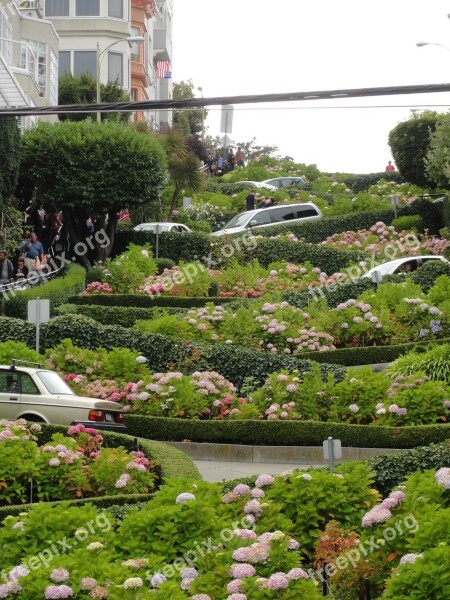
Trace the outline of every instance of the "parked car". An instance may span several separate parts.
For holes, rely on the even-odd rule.
[[[78,396],[56,372],[46,369],[42,365],[26,361],[14,360],[10,366],[0,364],[0,418],[15,420],[22,418],[28,421],[67,425],[81,424],[99,429],[111,430],[121,432],[127,432],[124,423],[124,411],[119,403]]]
[[[135,231],[148,231],[156,233],[158,226],[158,233],[168,232],[192,233],[192,229],[181,223],[165,222],[154,222],[152,223],[142,223],[137,225],[132,229]]]
[[[233,182],[235,183],[242,184],[246,184],[247,187],[252,188],[263,188],[270,191],[276,191],[279,189],[274,185],[272,185],[268,183],[263,182],[251,181],[241,181],[237,182]]]
[[[374,279],[376,277],[375,272],[379,273],[381,277],[391,274],[403,274],[414,271],[427,262],[432,261],[439,261],[450,264],[448,260],[442,256],[436,255],[423,255],[421,256],[407,257],[393,260],[376,266],[367,271],[363,276]]]
[[[293,185],[304,185],[305,183],[304,179],[300,177],[276,177],[278,178],[269,179],[259,182],[266,184],[274,186],[277,188],[285,188],[289,187]]]
[[[245,231],[248,229],[258,228],[310,220],[314,220],[321,219],[323,215],[318,207],[312,202],[281,205],[266,208],[253,210],[238,214],[227,223],[224,228],[212,233],[213,236],[220,236],[228,234],[233,234]]]

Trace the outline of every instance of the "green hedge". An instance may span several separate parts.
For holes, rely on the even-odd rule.
[[[80,305],[117,306],[126,307],[137,307],[149,309],[156,307],[191,308],[202,307],[209,303],[213,303],[216,305],[235,303],[239,300],[233,297],[189,297],[167,296],[157,296],[151,297],[147,295],[129,294],[130,295],[110,294],[102,294],[100,295],[73,296],[68,299],[68,303]]]
[[[404,180],[401,174],[397,170],[392,172],[384,172],[365,174],[345,174],[343,178],[339,177],[339,181],[343,182],[355,193],[368,190],[372,186],[378,183],[382,179],[389,181],[393,181],[397,183],[403,183]]]
[[[352,298],[356,298],[365,291],[371,290],[375,290],[377,286],[370,278],[362,278],[356,281],[340,284],[335,284],[313,288],[312,292],[306,291],[299,292],[295,291],[282,293],[282,299],[290,304],[299,308],[305,308],[315,300],[326,299],[327,303],[330,308],[334,308],[340,304]]]
[[[225,421],[209,420],[193,420],[135,415],[126,415],[126,424],[131,434],[144,438],[172,441],[182,441],[257,445],[280,446],[321,446],[324,440],[331,436],[342,441],[342,446],[349,447],[390,448],[411,448],[450,438],[450,425],[441,425],[406,427],[402,428],[304,421],[280,421],[234,420]]]
[[[55,346],[64,338],[70,338],[75,345],[84,348],[95,349],[100,346],[109,349],[121,347],[137,350],[147,357],[149,370],[161,372],[172,370],[177,370],[188,373],[198,370],[217,371],[240,388],[246,377],[252,376],[257,384],[262,385],[268,376],[273,372],[284,369],[292,370],[297,369],[302,372],[310,369],[311,362],[283,354],[262,353],[258,351],[243,347],[214,344],[203,345],[176,339],[157,334],[150,334],[128,330],[119,326],[104,326],[82,315],[69,315],[53,319],[42,327],[41,346],[44,351]],[[333,372],[337,380],[343,380],[345,370],[341,367],[322,363],[321,368],[324,373]]]
[[[210,238],[208,234],[193,232],[189,234],[183,234],[172,232],[166,232],[159,235],[159,256],[173,260],[177,265],[181,261],[189,262],[198,259],[202,262],[206,262],[210,249]],[[112,258],[124,252],[129,244],[143,245],[149,243],[152,247],[155,254],[156,242],[156,233],[145,231],[136,231],[132,230],[116,231],[111,257]]]
[[[295,242],[285,239],[264,239],[257,239],[257,243],[253,249],[249,248],[243,249],[243,254],[246,261],[257,259],[262,266],[266,267],[272,262],[283,260],[298,264],[309,262],[329,274],[331,274],[342,270],[346,267],[363,259],[363,256],[358,251],[337,249],[327,246],[314,243],[301,243]]]
[[[86,273],[83,267],[76,264],[72,264],[66,269],[63,277],[58,277],[40,285],[31,288],[27,290],[18,291],[13,295],[9,297],[4,297],[2,303],[2,311],[7,316],[23,319],[27,319],[27,305],[28,301],[38,298],[50,299],[50,315],[54,316],[58,306],[67,302],[70,297],[84,290]]]
[[[197,480],[202,478],[193,461],[186,454],[167,444],[146,439],[138,439],[140,449],[148,457],[160,464],[158,476],[163,480],[180,478]],[[152,494],[122,494],[111,496],[105,496],[67,501],[63,501],[63,505],[70,505],[93,504],[103,509],[113,505],[119,505],[130,504],[149,500]],[[101,431],[105,447],[123,447],[129,451],[136,450],[136,439],[130,435],[120,434],[115,432]],[[67,427],[56,425],[42,424],[42,431],[39,435],[39,442],[42,446],[49,442],[53,434],[58,433],[67,434]],[[19,505],[0,507],[0,522],[8,515],[16,516],[30,508],[32,504]],[[56,501],[48,504],[57,505],[61,503]]]
[[[23,320],[9,317],[0,317],[0,343],[10,341],[22,342],[31,348],[34,348],[36,338],[35,325]]]
[[[378,490],[385,496],[397,485],[401,484],[407,476],[417,471],[423,471],[428,469],[432,469],[436,470],[450,465],[450,444],[447,440],[443,442],[431,444],[424,447],[419,447],[400,453],[395,453],[376,457],[367,461],[373,469],[375,473],[375,483]]]
[[[147,320],[159,318],[165,313],[174,314],[182,314],[186,313],[186,308],[157,307],[151,308],[147,308],[128,306],[108,306],[107,311],[102,305],[76,304],[63,304],[58,309],[58,315],[76,314],[85,316],[105,325],[112,323],[116,323],[122,327],[132,327],[137,320]]]

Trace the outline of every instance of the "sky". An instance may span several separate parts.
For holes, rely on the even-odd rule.
[[[339,0],[173,0],[173,43],[172,74],[174,83],[191,80],[197,97],[202,86],[204,97],[300,92],[354,88],[450,83],[450,0]],[[277,146],[281,156],[291,156],[297,163],[316,164],[320,171],[362,173],[383,171],[389,160],[393,160],[388,143],[389,132],[399,123],[410,119],[413,110],[430,109],[446,113],[450,107],[450,93],[402,95],[342,100],[330,100],[244,105],[234,106],[231,137],[234,142],[245,142],[255,138],[258,145]],[[210,107],[205,124],[207,135],[220,135],[220,107]],[[430,45],[419,48],[415,44],[422,41],[443,45]]]

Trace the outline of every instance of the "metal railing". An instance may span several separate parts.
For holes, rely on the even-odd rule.
[[[39,87],[38,80],[38,60],[36,55],[31,48],[28,43],[7,38],[0,37],[0,54],[4,59],[7,65],[13,68],[27,71],[28,73],[34,81],[37,87]]]
[[[9,296],[13,295],[17,292],[32,288],[47,282],[64,273],[64,267],[60,267],[54,270],[48,271],[45,269],[35,271],[31,271],[27,277],[20,280],[0,285],[0,296]],[[34,275],[31,277],[31,273]]]

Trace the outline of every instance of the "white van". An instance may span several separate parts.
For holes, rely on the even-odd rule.
[[[251,229],[304,221],[321,219],[323,215],[318,207],[312,202],[282,205],[253,210],[238,214],[234,217],[226,224],[224,229],[212,233],[211,236],[222,236],[228,234],[235,234]]]

